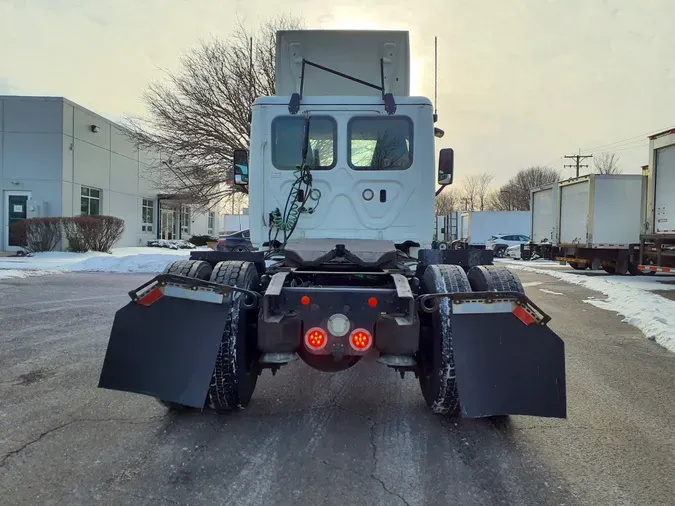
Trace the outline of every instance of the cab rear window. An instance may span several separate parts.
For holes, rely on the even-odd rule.
[[[302,160],[304,125],[304,118],[300,116],[281,116],[274,119],[272,123],[272,163],[279,170],[295,170],[297,166],[301,164]],[[336,165],[337,133],[337,126],[335,120],[329,116],[311,116],[309,126],[309,148],[307,158],[307,165],[314,170],[325,170],[332,169]]]
[[[348,155],[350,168],[357,170],[405,170],[411,167],[413,160],[413,123],[409,118],[400,116],[394,117],[377,117],[358,117],[351,119],[348,125]]]

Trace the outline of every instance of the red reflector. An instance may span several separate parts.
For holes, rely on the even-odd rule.
[[[513,311],[514,316],[515,316],[523,323],[527,326],[531,325],[531,324],[536,322],[536,319],[528,312],[521,306],[517,306]]]
[[[306,306],[310,304],[311,301],[309,297],[307,296],[303,296],[301,299],[301,304]]]
[[[308,348],[317,351],[325,347],[327,343],[327,337],[326,333],[322,328],[315,327],[308,330],[305,335],[305,342]]]
[[[156,288],[151,291],[142,297],[138,299],[138,303],[145,306],[149,306],[158,300],[163,296],[163,292],[160,288]]]
[[[355,350],[360,351],[364,351],[368,349],[372,344],[372,336],[367,330],[363,329],[356,329],[351,333],[350,338],[350,344]]]
[[[372,297],[368,299],[368,304],[371,308],[375,308],[376,307],[378,302],[376,298]]]

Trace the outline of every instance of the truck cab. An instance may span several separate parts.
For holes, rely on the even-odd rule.
[[[308,199],[300,211],[302,215],[293,234],[293,239],[377,239],[402,244],[408,241],[421,248],[430,247],[434,225],[426,218],[433,214],[436,181],[433,112],[431,101],[423,97],[398,97],[396,115],[387,114],[379,97],[304,97],[298,114],[290,114],[288,108],[290,97],[261,97],[253,105],[249,176],[251,239],[254,247],[261,248],[269,242],[270,217],[276,209],[282,212],[289,204],[289,199]],[[312,182],[309,196],[302,194],[303,188],[294,188],[302,158],[304,121],[309,122],[307,165],[311,172]]]

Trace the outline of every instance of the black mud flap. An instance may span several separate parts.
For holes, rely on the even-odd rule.
[[[209,302],[164,296],[146,306],[132,301],[116,313],[112,330],[98,386],[102,388],[142,394],[196,408],[204,407],[229,308],[229,298],[218,304]]]
[[[489,303],[471,303],[468,299],[457,304],[453,300],[452,335],[457,386],[462,415],[469,418],[476,418],[503,415],[527,415],[541,417],[566,418],[566,389],[564,343],[545,323],[548,318],[535,318],[537,311],[526,311],[527,304],[516,304],[515,300]],[[480,294],[459,294],[467,299],[475,297]],[[529,302],[525,296],[519,296],[519,300]]]

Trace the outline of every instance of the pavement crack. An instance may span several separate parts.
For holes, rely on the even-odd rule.
[[[371,417],[362,413],[357,412],[347,408],[338,404],[335,404],[332,406],[340,410],[358,417],[363,418],[369,421],[374,423]]]
[[[41,440],[46,436],[67,426],[75,422],[77,420],[72,420],[65,422],[58,425],[41,433],[36,437],[29,441],[25,443],[18,448],[5,454],[0,461],[0,468],[4,467],[10,458],[17,455],[22,452],[29,447],[37,443]]]
[[[101,422],[113,422],[139,424],[145,423],[168,416],[166,415],[159,415],[140,419],[110,418],[78,418],[67,421],[42,432],[37,436],[18,447],[18,448],[7,453],[0,459],[0,468],[4,467],[10,458],[19,454],[28,448],[37,443],[50,434],[75,423],[88,422],[92,422],[96,423]]]
[[[369,440],[372,451],[373,467],[370,476],[374,481],[378,482],[386,493],[399,499],[405,506],[411,506],[404,497],[388,488],[384,480],[380,478],[376,475],[379,460],[377,455],[378,451],[377,443],[375,441],[375,430],[377,423],[369,417],[365,417],[369,419]]]

